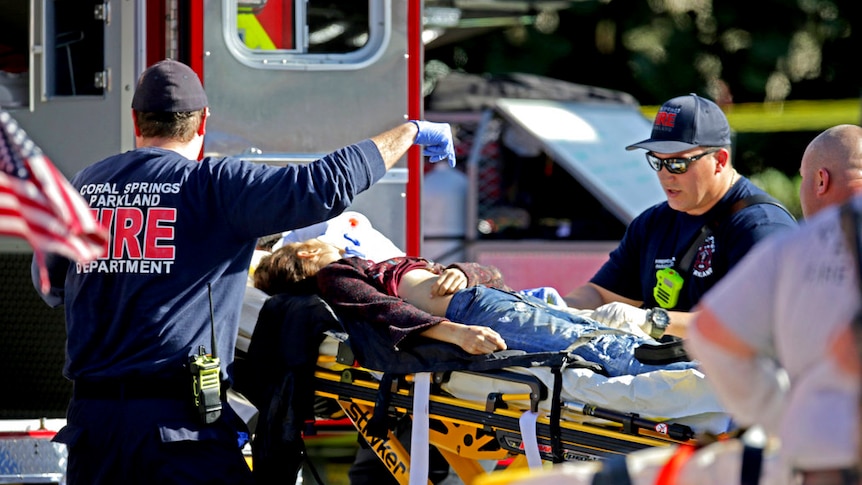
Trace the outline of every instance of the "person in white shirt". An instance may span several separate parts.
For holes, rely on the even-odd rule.
[[[764,240],[706,295],[699,305],[700,313],[688,332],[687,349],[701,364],[728,410],[741,426],[759,425],[781,440],[780,454],[787,480],[795,479],[804,484],[859,484],[859,366],[851,323],[860,311],[859,265],[854,259],[841,225],[841,205],[848,201],[858,214],[862,214],[862,128],[855,125],[840,125],[824,131],[808,145],[802,159],[800,197],[805,221],[799,229]]]

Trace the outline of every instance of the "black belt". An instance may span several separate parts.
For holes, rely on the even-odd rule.
[[[192,382],[190,374],[166,378],[144,377],[116,378],[99,380],[80,379],[74,381],[73,390],[74,399],[134,400],[139,399],[167,399],[192,400]]]

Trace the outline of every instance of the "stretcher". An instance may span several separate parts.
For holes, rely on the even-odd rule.
[[[469,484],[490,473],[482,462],[506,463],[508,469],[539,468],[553,463],[600,460],[648,448],[693,442],[698,433],[719,434],[728,430],[730,423],[698,371],[658,371],[644,375],[607,378],[587,369],[571,368],[558,372],[548,367],[505,368],[481,372],[467,371],[424,372],[402,376],[387,381],[384,374],[358,366],[342,333],[329,332],[321,345],[314,377],[315,396],[335,401],[398,482],[404,484],[426,483],[427,463],[415,469],[416,454],[410,455],[391,429],[384,435],[374,428],[382,421],[391,423],[404,416],[413,420],[412,446],[421,455],[420,464],[427,461],[427,444],[436,447],[464,483]],[[426,420],[425,434],[417,438],[417,420]],[[423,395],[417,386],[426,387]]]
[[[272,383],[265,389],[243,388],[258,408],[264,436],[256,450],[255,469],[271,463],[299,465],[295,457],[304,453],[303,447],[279,442],[314,432],[314,416],[306,423],[296,424],[312,406],[307,401],[317,399],[336,404],[396,480],[403,485],[426,483],[429,445],[438,449],[466,485],[488,476],[488,467],[527,470],[565,462],[597,461],[646,449],[692,442],[699,433],[722,435],[732,424],[702,374],[698,370],[656,371],[636,376],[606,377],[560,353],[532,360],[533,354],[482,368],[433,365],[434,359],[423,354],[410,366],[397,359],[375,369],[362,366],[370,362],[367,348],[389,348],[387,343],[355,334],[348,337],[342,330],[367,328],[339,320],[328,306],[316,296],[277,295],[267,300],[250,289],[244,311],[246,326],[241,330],[238,349],[247,356],[247,378],[238,370],[237,384]],[[296,237],[300,240],[326,232],[336,245],[341,235],[352,243],[363,241],[363,250],[377,248],[385,237],[353,213],[345,214],[342,223],[337,219]],[[392,423],[412,421],[411,454],[397,437]],[[392,244],[384,244],[382,258],[394,253]],[[291,452],[277,455],[284,448]]]

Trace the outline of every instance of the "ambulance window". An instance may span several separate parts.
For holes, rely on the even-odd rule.
[[[0,107],[11,108],[23,106],[28,101],[28,72],[29,68],[28,51],[29,2],[18,0],[0,0],[0,9],[3,13],[0,17]]]
[[[48,22],[45,27],[47,33],[45,55],[49,67],[46,73],[48,96],[82,96],[103,94],[108,80],[104,65],[104,41],[105,27],[109,13],[103,1],[99,0],[82,1],[56,0],[46,4]]]
[[[229,49],[242,62],[253,67],[276,69],[357,69],[371,62],[381,54],[388,34],[385,11],[387,2],[383,0],[233,0],[225,2],[225,35]]]
[[[79,1],[61,0],[40,3],[23,0],[0,0],[0,59],[0,106],[7,108],[18,108],[27,106],[32,96],[40,93],[30,93],[30,89],[39,89],[30,82],[30,51],[36,49],[30,42],[40,43],[44,38],[44,46],[40,45],[45,64],[43,88],[43,95],[49,97],[88,96],[104,94],[107,76],[104,64],[104,34],[107,13],[100,0]],[[30,33],[31,24],[36,30],[32,37]]]

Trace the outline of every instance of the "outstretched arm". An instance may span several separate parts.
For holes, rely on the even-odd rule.
[[[377,147],[384,161],[387,170],[393,167],[406,153],[409,148],[413,145],[418,130],[414,124],[407,122],[385,132],[371,138],[371,140]]]
[[[436,123],[424,121],[409,121],[371,138],[372,142],[376,145],[384,161],[387,170],[393,167],[406,153],[409,148],[415,144],[424,145],[424,152],[432,163],[445,160],[453,167],[455,163],[454,145],[451,132],[451,127],[445,123]]]

